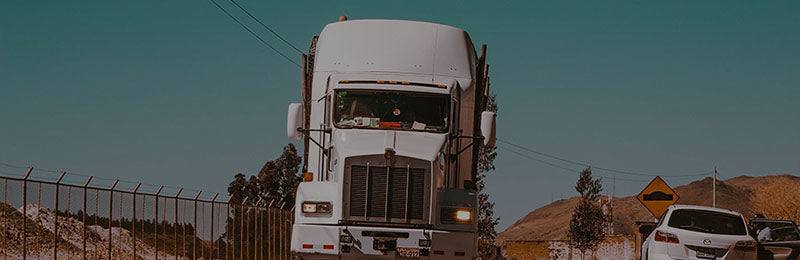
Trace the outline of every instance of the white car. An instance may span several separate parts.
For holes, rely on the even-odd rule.
[[[656,225],[654,229],[643,242],[641,259],[651,260],[670,259],[732,259],[753,260],[757,259],[757,243],[749,233],[745,219],[739,212],[723,209],[700,206],[674,205],[669,207]]]

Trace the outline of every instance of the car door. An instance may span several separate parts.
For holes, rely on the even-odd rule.
[[[765,227],[770,227],[770,241],[758,241],[762,248],[769,252],[759,252],[759,259],[792,260],[796,260],[800,254],[800,232],[793,221],[760,219],[758,220],[753,220],[753,225],[759,230],[754,230],[757,232]]]

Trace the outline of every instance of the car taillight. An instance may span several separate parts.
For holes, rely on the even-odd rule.
[[[743,241],[737,241],[734,247],[734,250],[739,251],[757,251],[757,242],[752,240],[745,240]]]
[[[680,243],[678,238],[675,234],[664,231],[658,230],[655,234],[655,241],[671,243]]]

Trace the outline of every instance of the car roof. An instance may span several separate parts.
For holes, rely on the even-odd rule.
[[[790,223],[794,224],[794,221],[790,220],[776,219],[758,218],[753,218],[749,220],[752,222],[773,222],[786,223]]]
[[[702,210],[716,212],[723,213],[732,214],[740,216],[744,216],[742,214],[736,211],[731,210],[727,209],[717,208],[705,206],[693,205],[672,205],[668,208],[673,209],[685,209]]]

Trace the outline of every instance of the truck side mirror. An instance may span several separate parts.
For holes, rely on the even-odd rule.
[[[287,132],[287,137],[291,140],[300,140],[302,137],[302,133],[297,129],[303,127],[303,109],[301,103],[290,103],[288,107],[287,120],[286,130]]]
[[[494,147],[496,140],[496,130],[495,113],[490,111],[485,111],[481,113],[481,124],[480,128],[483,136],[483,144],[488,147]]]

